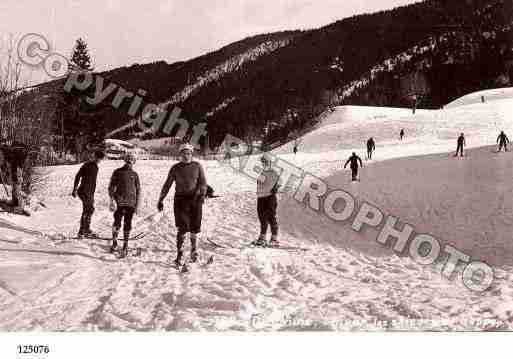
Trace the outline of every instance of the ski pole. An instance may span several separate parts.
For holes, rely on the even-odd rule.
[[[156,211],[147,216],[138,220],[134,225],[134,227],[138,226],[139,225],[143,222],[148,220],[150,218],[160,213],[159,211]]]

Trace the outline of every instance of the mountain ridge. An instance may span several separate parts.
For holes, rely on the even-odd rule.
[[[285,31],[249,37],[193,59],[169,64],[162,61],[143,65],[136,64],[100,73],[105,78],[135,93],[139,88],[147,91],[144,101],[158,104],[163,108],[179,107],[184,117],[194,124],[205,121],[208,125],[209,140],[211,147],[219,144],[227,133],[249,141],[262,140],[266,143],[274,143],[288,139],[296,133],[314,125],[322,113],[336,105],[412,106],[412,101],[425,108],[437,108],[466,93],[483,89],[510,85],[513,77],[513,3],[501,0],[470,0],[464,3],[435,0],[429,0],[389,10],[349,17],[316,29],[300,31]],[[110,108],[108,98],[101,106],[94,109],[106,132],[135,120],[127,117],[128,104],[118,109]],[[135,128],[118,133],[119,138],[132,138],[139,129]],[[51,92],[51,84],[45,84],[43,92]]]

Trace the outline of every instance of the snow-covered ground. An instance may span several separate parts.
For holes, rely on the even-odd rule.
[[[509,87],[510,88],[501,88],[489,90],[484,90],[471,93],[459,98],[444,106],[446,108],[451,108],[464,105],[472,104],[481,103],[484,98],[485,101],[493,101],[505,99],[510,99],[513,95],[513,88]]]
[[[376,232],[371,230],[357,233],[346,224],[337,223],[308,209],[286,194],[280,195],[279,218],[282,243],[308,250],[253,249],[244,246],[258,235],[256,212],[255,183],[215,161],[203,162],[209,182],[222,197],[206,201],[204,209],[203,235],[200,245],[200,263],[188,273],[177,273],[170,263],[176,255],[172,203],[168,198],[163,215],[155,212],[157,198],[172,161],[139,161],[136,165],[143,187],[143,211],[135,220],[134,234],[144,230],[148,235],[137,244],[144,249],[141,256],[119,260],[107,253],[108,243],[94,240],[70,241],[64,238],[76,233],[81,210],[80,202],[70,197],[73,178],[79,166],[52,167],[49,187],[42,195],[48,208],[37,210],[30,218],[0,213],[0,330],[242,330],[456,330],[513,329],[513,246],[508,232],[513,222],[513,154],[494,152],[494,142],[500,130],[513,135],[513,100],[505,100],[467,105],[439,111],[418,110],[415,115],[404,109],[339,107],[320,128],[304,137],[297,155],[290,154],[290,145],[274,151],[282,158],[325,180],[332,186],[352,193],[358,201],[366,201],[412,225],[419,231],[428,233],[476,258],[494,265],[496,278],[491,289],[481,294],[470,291],[458,280],[444,279],[436,266],[422,266],[407,257],[399,257],[375,241]],[[109,235],[113,215],[108,211],[107,186],[109,177],[120,162],[106,161],[100,165],[93,228],[103,235]],[[377,143],[376,159],[364,162],[360,183],[349,183],[350,174],[341,168],[351,152],[356,151],[363,157],[363,142],[372,135]],[[463,131],[470,149],[465,159],[455,159],[447,152],[455,150],[455,139]],[[397,138],[402,127],[407,137],[402,142]],[[201,265],[212,255],[215,262],[208,266]],[[214,247],[205,237],[226,248]]]

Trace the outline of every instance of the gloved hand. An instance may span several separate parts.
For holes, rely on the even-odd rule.
[[[77,197],[77,191],[75,188],[72,192],[72,197],[75,198]]]
[[[113,198],[111,198],[109,208],[110,211],[112,212],[116,211],[116,204]]]
[[[164,208],[164,205],[162,201],[159,201],[157,205],[157,208],[159,212],[162,212]]]

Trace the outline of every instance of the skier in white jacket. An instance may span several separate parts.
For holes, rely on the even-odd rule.
[[[278,236],[278,224],[276,216],[277,202],[277,196],[276,194],[280,185],[280,177],[277,171],[272,168],[272,158],[269,154],[265,154],[260,158],[263,168],[263,169],[257,181],[257,211],[260,224],[260,234],[257,240],[253,244],[260,246],[267,246],[266,237],[268,226],[271,230],[271,237],[269,245],[274,246],[279,245]]]

